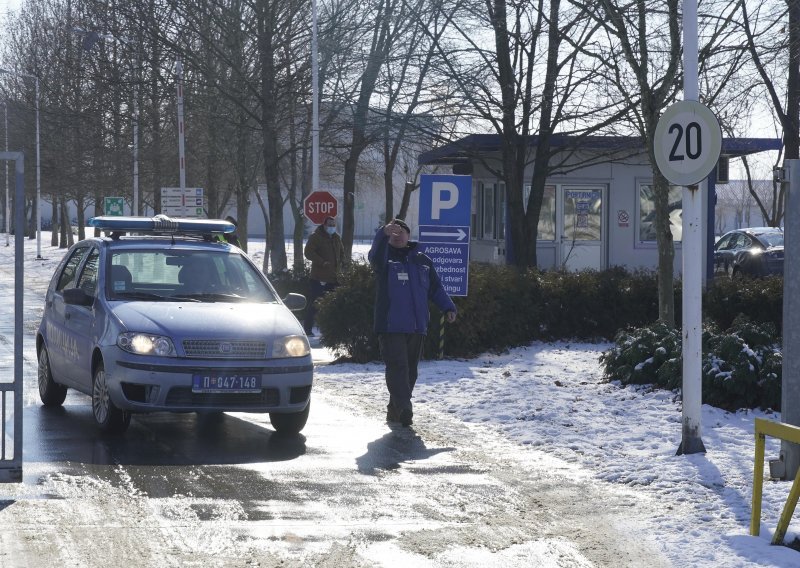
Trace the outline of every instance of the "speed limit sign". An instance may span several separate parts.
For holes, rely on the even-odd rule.
[[[656,162],[661,172],[672,184],[684,186],[696,184],[709,175],[717,163],[721,152],[722,136],[720,127],[716,117],[710,109],[696,101],[682,101],[672,105],[664,112],[657,125],[654,144]]]

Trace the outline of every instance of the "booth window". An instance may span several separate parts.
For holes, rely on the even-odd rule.
[[[506,205],[505,184],[501,182],[492,183],[488,182],[478,182],[473,198],[473,215],[471,228],[474,238],[489,240],[501,240],[505,238],[505,211]]]
[[[648,183],[639,183],[639,200],[638,233],[640,242],[656,242],[655,203],[652,184]],[[670,186],[668,195],[670,228],[674,242],[680,242],[682,235],[682,188],[678,186]]]
[[[556,233],[556,190],[555,186],[549,185],[544,187],[543,196],[539,217],[537,232],[537,241],[554,241]],[[524,189],[523,202],[524,209],[527,213],[528,202],[531,190],[531,185],[526,185]]]

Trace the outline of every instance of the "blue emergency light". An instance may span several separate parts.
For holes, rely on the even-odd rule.
[[[171,234],[227,234],[232,233],[237,229],[233,224],[225,220],[205,219],[171,218],[165,215],[157,215],[153,217],[117,216],[102,216],[90,218],[88,222],[88,226],[109,232],[129,232]]]

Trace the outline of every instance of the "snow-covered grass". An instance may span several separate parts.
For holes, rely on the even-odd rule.
[[[416,421],[432,420],[437,413],[446,413],[474,427],[489,429],[518,445],[520,452],[543,452],[562,461],[576,471],[628,491],[642,492],[655,506],[644,514],[644,527],[674,566],[772,566],[779,567],[800,566],[800,552],[769,544],[791,485],[784,482],[766,482],[763,494],[761,537],[749,537],[754,451],[753,427],[756,416],[780,421],[780,415],[755,411],[727,412],[705,405],[702,410],[702,438],[708,453],[685,456],[675,455],[681,439],[681,408],[678,393],[604,382],[598,358],[607,345],[562,342],[534,344],[497,355],[489,354],[470,360],[423,361],[414,397]],[[320,365],[315,374],[319,387],[366,399],[384,396],[383,367],[380,363]],[[49,247],[49,233],[43,233],[43,260],[35,260],[35,240],[26,240],[26,283],[31,287],[45,286],[64,251]],[[3,270],[13,271],[13,247],[0,247]],[[264,242],[250,242],[250,252],[260,263]],[[766,457],[778,457],[779,442],[769,439]],[[791,542],[800,530],[800,521],[791,523],[786,541]],[[331,360],[330,354],[318,347],[314,357],[319,361]],[[357,254],[363,255],[368,245],[358,245]],[[4,310],[5,317],[14,311]]]

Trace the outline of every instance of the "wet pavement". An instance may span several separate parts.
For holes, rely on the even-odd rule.
[[[301,436],[279,436],[270,427],[268,416],[243,414],[199,415],[194,413],[135,415],[125,435],[107,436],[95,429],[88,396],[70,392],[62,409],[43,408],[38,402],[33,332],[41,312],[35,300],[41,286],[32,285],[26,303],[23,484],[0,484],[0,566],[7,568],[38,566],[215,566],[313,566],[350,567],[379,566],[501,566],[505,568],[539,566],[665,566],[654,543],[629,528],[643,504],[636,497],[594,481],[544,455],[509,443],[493,432],[423,408],[411,429],[385,424],[382,397],[353,396],[319,379],[313,390],[309,422]],[[8,285],[0,277],[0,293],[8,297]]]

